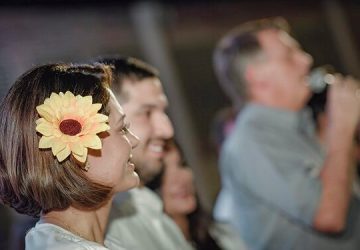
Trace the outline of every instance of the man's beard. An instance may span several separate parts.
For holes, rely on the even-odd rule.
[[[161,170],[155,175],[153,175],[151,179],[146,182],[145,186],[157,193],[160,193],[160,189],[162,184],[162,181],[164,173],[164,166],[162,166]]]
[[[147,162],[142,162],[136,163],[138,162],[134,161],[135,165],[135,170],[138,174],[142,185],[146,186],[151,182],[161,173],[162,173],[163,168],[163,164],[162,162],[157,164],[157,165]]]

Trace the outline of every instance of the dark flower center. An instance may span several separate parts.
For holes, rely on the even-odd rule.
[[[80,123],[76,120],[70,119],[66,119],[61,122],[59,126],[61,132],[64,134],[68,135],[73,136],[81,132],[82,127]]]

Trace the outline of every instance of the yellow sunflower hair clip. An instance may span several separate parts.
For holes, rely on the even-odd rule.
[[[53,154],[59,162],[64,161],[71,153],[80,163],[85,163],[87,158],[88,148],[95,149],[101,149],[102,145],[101,141],[97,134],[101,132],[109,130],[108,120],[108,116],[98,113],[103,104],[98,103],[92,104],[92,96],[84,96],[78,95],[76,96],[68,90],[65,94],[61,92],[58,94],[52,93],[50,97],[45,99],[44,104],[35,107],[41,118],[36,121],[36,131],[42,134],[39,144],[39,149],[44,149],[51,148]]]

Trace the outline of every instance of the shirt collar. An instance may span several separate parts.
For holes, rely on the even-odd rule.
[[[263,122],[281,129],[293,129],[299,131],[305,132],[307,134],[312,134],[316,131],[313,123],[311,110],[309,108],[305,108],[297,112],[287,110],[283,109],[270,107],[258,104],[252,103],[248,103],[245,107],[241,113],[241,117],[255,117],[257,120],[257,122]]]

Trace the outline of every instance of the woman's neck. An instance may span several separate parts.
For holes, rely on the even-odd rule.
[[[191,241],[191,238],[189,226],[189,221],[187,216],[185,215],[174,215],[176,216],[171,216],[171,217],[173,220],[178,226],[182,232],[187,241]]]
[[[104,246],[104,237],[111,205],[111,201],[108,201],[106,204],[95,210],[88,211],[75,208],[71,206],[65,210],[59,211],[52,211],[42,215],[40,219],[43,223],[49,223],[54,224],[61,227],[70,232],[80,237],[90,241],[96,242]]]

